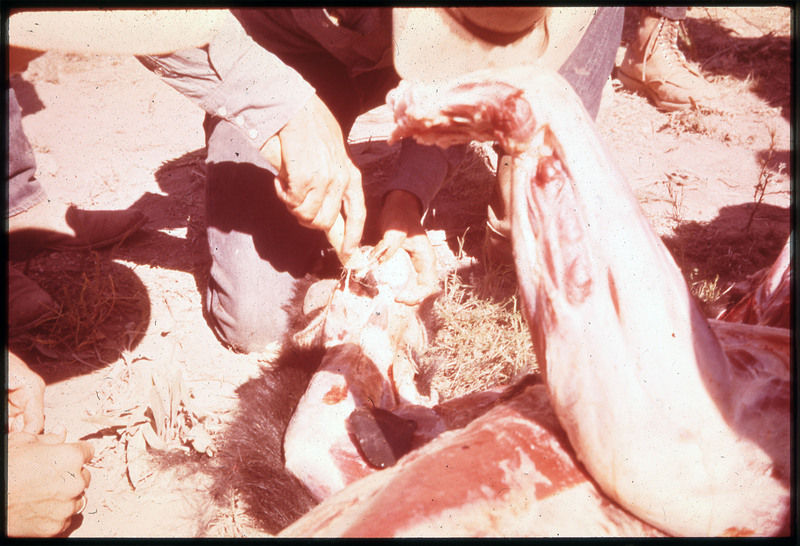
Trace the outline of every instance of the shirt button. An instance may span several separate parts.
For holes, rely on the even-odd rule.
[[[242,116],[238,116],[235,118],[235,122],[238,126],[242,127],[244,124],[244,120]]]
[[[164,71],[161,67],[157,67],[154,71],[155,74],[160,77],[163,77],[165,72]]]
[[[254,129],[251,129],[248,134],[250,138],[254,140],[255,139],[258,137],[258,131]]]
[[[223,106],[217,110],[217,114],[221,117],[225,117],[227,114],[227,109]]]

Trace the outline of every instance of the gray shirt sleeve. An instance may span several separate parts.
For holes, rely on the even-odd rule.
[[[458,145],[445,149],[434,146],[421,145],[411,138],[402,139],[400,154],[394,170],[387,182],[383,195],[393,190],[402,190],[412,193],[419,199],[422,206],[422,212],[426,211],[430,202],[438,192],[444,181],[450,177],[462,162],[466,154],[467,144]]]
[[[284,64],[278,57],[254,42],[234,17],[227,24],[206,47],[181,50],[170,54],[141,56],[137,58],[159,77],[211,115],[222,118],[233,124],[259,149],[289,121],[315,93],[314,88],[293,69]],[[467,145],[457,146],[446,149],[418,144],[411,139],[405,139],[402,144],[399,161],[382,194],[397,189],[405,190],[417,196],[424,212],[443,183],[455,170],[464,158]]]
[[[286,65],[276,56],[254,42],[234,18],[206,47],[182,50],[169,54],[137,57],[145,66],[208,113],[226,120],[233,124],[259,148],[297,113],[316,92],[295,70]]]

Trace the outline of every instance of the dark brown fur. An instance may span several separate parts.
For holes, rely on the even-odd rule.
[[[211,496],[219,506],[229,506],[232,498],[245,503],[245,512],[263,531],[276,534],[311,509],[316,503],[304,485],[285,469],[283,453],[283,440],[285,431],[300,398],[304,393],[311,376],[319,365],[323,353],[322,349],[301,349],[294,347],[287,341],[280,356],[272,365],[264,368],[258,377],[248,380],[237,389],[239,403],[235,416],[223,432],[214,439],[219,452],[213,459],[196,453],[188,457],[184,454],[162,453],[156,456],[159,466],[179,469],[188,472],[202,472],[212,477]],[[298,284],[294,298],[287,306],[295,320],[287,334],[287,340],[308,323],[308,317],[302,317],[302,302],[307,289],[316,279],[309,276]]]
[[[315,315],[303,316],[302,308],[303,300],[308,289],[318,279],[310,276],[297,284],[294,298],[287,306],[293,319],[288,332],[282,353],[270,367],[265,367],[260,375],[242,384],[237,390],[239,404],[234,418],[223,432],[215,439],[219,453],[213,458],[195,454],[190,457],[163,454],[158,458],[164,466],[180,466],[187,472],[202,471],[212,477],[211,495],[219,506],[229,506],[233,495],[239,501],[244,501],[246,514],[265,532],[276,534],[311,509],[316,503],[304,485],[285,468],[283,445],[286,430],[298,403],[325,353],[321,347],[299,347],[291,341],[294,334],[301,331],[311,322]],[[424,316],[430,316],[431,301],[427,301]],[[359,288],[351,283],[351,289]]]

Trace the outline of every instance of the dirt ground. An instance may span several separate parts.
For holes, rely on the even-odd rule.
[[[37,175],[51,198],[89,209],[139,209],[150,217],[143,231],[118,248],[92,253],[48,253],[16,265],[47,288],[58,301],[93,316],[72,318],[70,329],[58,323],[39,338],[8,339],[47,378],[46,429],[64,424],[70,441],[87,438],[96,447],[87,509],[69,532],[74,537],[116,537],[257,534],[236,519],[240,509],[234,504],[223,514],[203,496],[203,477],[154,470],[136,425],[181,397],[188,406],[190,396],[177,394],[178,373],[190,394],[194,417],[203,416],[208,432],[216,432],[235,407],[235,388],[270,363],[271,354],[242,356],[224,349],[209,328],[201,311],[209,262],[204,231],[204,163],[203,112],[130,57],[46,54],[34,61],[14,85],[23,108],[23,125],[37,155]],[[773,261],[791,232],[790,45],[790,8],[693,8],[689,10],[687,54],[716,86],[721,96],[715,106],[675,113],[660,112],[642,97],[624,90],[613,77],[607,85],[597,125],[658,233],[662,236],[710,315],[726,303],[726,289]],[[354,153],[367,178],[382,173],[393,152],[383,141],[392,124],[386,109],[379,109],[362,117],[351,136]],[[435,211],[447,236],[470,227],[481,234],[486,191],[452,191],[468,201],[452,219],[445,218],[453,205],[440,198]],[[624,39],[617,60],[624,54]]]

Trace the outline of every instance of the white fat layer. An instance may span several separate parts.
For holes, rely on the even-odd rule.
[[[524,86],[538,121],[546,126],[560,145],[557,152],[570,174],[577,201],[572,204],[585,229],[579,248],[590,265],[591,291],[582,302],[569,301],[564,287],[553,281],[545,269],[545,248],[554,257],[575,253],[575,247],[559,248],[560,244],[576,245],[576,241],[559,241],[559,230],[547,219],[559,216],[552,210],[537,210],[540,189],[529,182],[536,166],[531,158],[520,160],[514,184],[513,228],[518,271],[526,301],[542,311],[536,318],[546,337],[546,380],[554,408],[580,458],[607,494],[637,515],[667,532],[692,535],[721,534],[731,529],[750,529],[763,533],[775,532],[788,508],[788,486],[770,475],[773,461],[763,447],[739,433],[749,426],[734,421],[737,392],[743,388],[716,338],[692,298],[679,269],[641,211],[633,193],[615,168],[574,93],[554,75],[536,74]],[[788,415],[762,413],[743,417],[764,421],[786,419]],[[613,278],[619,315],[612,300],[609,277]],[[773,451],[789,453],[787,443]]]

